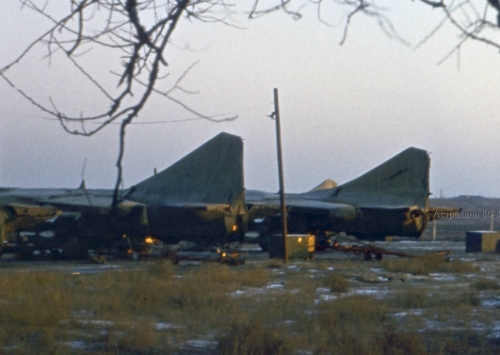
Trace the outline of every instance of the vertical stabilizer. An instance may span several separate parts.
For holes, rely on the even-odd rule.
[[[243,143],[241,137],[222,132],[168,168],[133,186],[125,198],[150,204],[168,205],[177,204],[234,204],[243,201],[242,196],[244,191],[243,168]]]
[[[78,189],[81,190],[86,190],[86,183],[85,179],[82,179],[81,183]]]
[[[382,164],[359,177],[332,190],[329,196],[328,200],[337,202],[350,203],[359,206],[417,206],[424,209],[427,208],[429,194],[429,179],[430,159],[426,150],[410,147]]]

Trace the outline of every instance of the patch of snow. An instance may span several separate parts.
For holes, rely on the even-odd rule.
[[[268,294],[272,291],[281,291],[285,288],[283,284],[271,284],[263,288],[249,288],[242,290],[237,290],[229,294],[233,297],[236,297],[248,294]],[[294,292],[293,290],[290,292]]]
[[[196,339],[194,340],[190,340],[186,341],[182,347],[193,347],[199,349],[214,349],[217,347],[218,343],[219,342],[200,339]]]
[[[494,299],[488,298],[490,299],[485,299],[481,301],[481,305],[485,308],[500,308],[500,299]]]
[[[338,295],[330,293],[326,294],[322,294],[318,296],[320,297],[314,300],[316,301],[314,301],[316,305],[322,302],[329,301],[337,300],[339,297]]]
[[[409,315],[422,316],[423,314],[423,310],[421,309],[413,309],[415,310],[410,310],[403,312],[401,312],[393,313],[392,316],[397,317],[405,317]]]
[[[493,325],[492,329],[488,336],[489,339],[493,339],[497,341],[500,340],[500,321],[494,321],[492,325]]]
[[[437,273],[432,273],[428,276],[435,280],[442,281],[457,281],[458,279],[459,278],[453,275]]]
[[[349,294],[360,295],[373,296],[377,298],[382,298],[386,297],[389,292],[388,290],[376,288],[359,288],[361,289],[356,289],[349,292]]]
[[[284,285],[282,284],[271,284],[265,287],[268,289],[271,289],[284,288]]]
[[[73,311],[72,310],[71,315],[79,317],[84,316],[91,316],[94,314],[90,311],[86,310],[81,310],[77,311]]]
[[[439,321],[437,320],[425,319],[426,327],[423,329],[421,329],[418,331],[423,332],[430,329],[435,329],[439,330],[444,328],[450,331],[459,331],[472,330],[476,332],[483,332],[489,330],[490,328],[489,324],[481,322],[474,321],[469,324],[466,322],[458,322],[461,324],[453,323],[454,324]]]
[[[75,268],[71,271],[70,272],[71,275],[77,275],[85,273],[86,274],[92,274],[99,273],[104,270],[114,269],[120,267],[117,265],[94,265],[90,266],[80,266],[76,268]]]
[[[421,280],[425,280],[429,279],[429,277],[425,275],[415,275],[407,273],[408,274],[404,274],[404,278],[409,280],[410,279]]]
[[[242,290],[237,290],[235,291],[230,293],[230,295],[234,297],[244,295],[242,294],[248,293]]]
[[[398,317],[406,317],[408,314],[408,312],[400,312],[392,314],[393,316]]]
[[[307,270],[311,273],[323,273],[323,270],[311,269]]]
[[[115,324],[116,323],[112,321],[96,320],[78,320],[79,323],[83,325],[87,325],[104,326],[111,326]]]
[[[159,331],[163,330],[174,329],[180,329],[184,327],[170,323],[159,322],[155,324],[155,330]]]
[[[316,289],[316,292],[319,293],[327,293],[331,292],[331,289],[329,288],[320,287]]]
[[[82,350],[86,348],[85,342],[81,341],[71,341],[69,342],[62,342],[61,344],[65,345],[75,350]]]
[[[310,350],[300,349],[302,350],[297,350],[295,353],[298,355],[312,355],[313,353],[314,352]]]

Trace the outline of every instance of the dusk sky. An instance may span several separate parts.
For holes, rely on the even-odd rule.
[[[340,46],[346,10],[339,6],[325,10],[334,27],[318,22],[313,6],[304,10],[304,17],[297,22],[280,11],[252,21],[237,15],[231,21],[237,28],[215,23],[180,22],[166,55],[172,75],[163,83],[167,87],[192,64],[198,62],[182,83],[185,88],[200,92],[195,95],[180,94],[176,97],[207,116],[223,114],[240,115],[235,121],[219,123],[191,119],[196,116],[162,97],[152,97],[135,122],[127,131],[124,184],[130,186],[151,175],[154,168],[164,169],[221,131],[242,136],[245,149],[245,183],[247,188],[277,191],[278,187],[274,122],[268,116],[273,110],[273,88],[279,89],[286,191],[305,192],[329,177],[340,184],[349,181],[411,146],[429,150],[431,158],[431,192],[451,196],[470,194],[500,197],[500,139],[499,99],[500,91],[500,58],[498,50],[481,43],[467,42],[460,48],[460,57],[453,55],[442,64],[437,65],[459,41],[456,31],[448,25],[418,49],[413,48],[441,21],[442,13],[418,2],[385,0],[388,16],[407,45],[384,34],[374,19],[360,15],[352,18],[346,43]],[[45,119],[46,115],[23,98],[0,78],[0,187],[78,187],[86,159],[85,176],[88,188],[112,188],[116,177],[115,163],[118,151],[118,125],[111,126],[91,138],[73,136],[64,132],[58,122]],[[48,62],[44,48],[38,47],[7,75],[14,83],[47,104],[50,98],[61,108],[75,115],[86,113],[106,104],[61,55]],[[28,9],[21,10],[17,1],[4,1],[0,6],[0,68],[15,59],[50,23]],[[82,55],[82,64],[94,69],[99,77],[106,77],[113,66],[120,72],[120,64],[97,50]],[[116,79],[110,76],[109,86],[116,85]]]

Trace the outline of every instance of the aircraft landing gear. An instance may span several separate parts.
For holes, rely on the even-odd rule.
[[[379,261],[382,260],[383,255],[380,253],[373,253],[370,251],[368,251],[364,253],[364,260],[369,261],[371,261],[374,255],[375,259],[375,260]]]

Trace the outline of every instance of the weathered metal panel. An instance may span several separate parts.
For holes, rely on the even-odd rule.
[[[494,231],[468,231],[466,234],[466,252],[495,252],[497,242],[500,241],[500,232]]]

